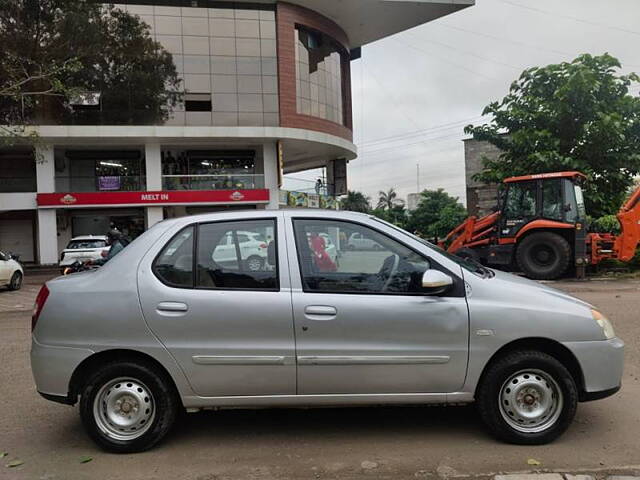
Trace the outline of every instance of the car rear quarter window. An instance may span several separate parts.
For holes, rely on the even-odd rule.
[[[195,226],[190,226],[182,230],[169,241],[155,261],[153,266],[153,270],[156,276],[164,283],[172,287],[192,288],[194,284],[193,259]]]
[[[216,289],[259,290],[279,290],[278,268],[276,258],[277,244],[275,219],[265,219],[201,224],[198,226],[197,247],[197,267],[196,284],[197,288]],[[260,237],[265,241],[255,241]]]

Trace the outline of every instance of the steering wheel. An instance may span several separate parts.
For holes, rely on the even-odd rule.
[[[400,256],[397,254],[393,254],[386,258],[384,262],[382,267],[379,273],[381,276],[384,275],[386,270],[390,270],[388,276],[384,284],[381,289],[381,292],[386,292],[393,278],[397,272],[400,262]],[[389,260],[393,261],[390,267],[389,265]]]

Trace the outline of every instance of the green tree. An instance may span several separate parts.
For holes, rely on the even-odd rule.
[[[0,124],[20,126],[35,123],[83,123],[140,124],[161,122],[167,119],[171,109],[180,99],[178,92],[180,81],[171,55],[150,37],[148,26],[138,17],[94,0],[3,0],[0,10],[0,43],[2,50],[0,57]],[[88,103],[87,108],[73,108],[73,104]],[[5,130],[5,136],[10,137],[12,132]]]
[[[362,193],[357,191],[348,191],[347,195],[340,201],[340,206],[342,210],[346,210],[358,212],[366,213],[370,212],[371,208],[370,203],[370,199]]]
[[[394,188],[391,188],[387,191],[379,191],[379,197],[376,209],[380,209],[390,211],[395,207],[401,204],[405,204],[403,200],[399,199],[397,193]]]
[[[371,213],[375,216],[391,223],[401,228],[405,228],[407,221],[407,212],[404,205],[400,204],[397,204],[388,209],[382,208],[378,208],[374,209]]]
[[[436,190],[424,190],[421,194],[421,198],[416,209],[410,213],[406,225],[406,229],[428,239],[442,238],[467,218],[467,214],[466,209],[459,203],[457,198],[452,197],[442,189]]]
[[[497,160],[485,159],[484,169],[476,178],[488,182],[499,182],[510,176],[578,169],[590,178],[586,188],[585,201],[589,214],[595,217],[613,213],[619,208],[634,177],[640,173],[640,98],[629,95],[629,85],[640,80],[636,74],[619,75],[615,72],[622,66],[617,59],[607,54],[596,56],[585,54],[570,62],[526,69],[511,86],[508,95],[498,102],[493,102],[484,109],[483,114],[492,116],[490,123],[479,126],[468,125],[465,130],[476,139],[490,142],[503,152]]]

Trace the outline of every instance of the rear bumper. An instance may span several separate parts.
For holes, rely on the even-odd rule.
[[[92,350],[86,349],[67,347],[53,346],[40,344],[35,338],[32,338],[31,359],[31,364],[32,372],[38,392],[46,398],[55,397],[67,398],[71,376],[79,364],[94,353]]]
[[[624,342],[618,338],[604,341],[570,342],[564,344],[574,355],[579,362],[583,375],[584,388],[580,400],[585,401],[594,400],[612,395],[620,389],[623,372],[624,356]]]

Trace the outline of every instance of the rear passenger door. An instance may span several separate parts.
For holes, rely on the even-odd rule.
[[[282,223],[275,217],[193,224],[175,234],[155,257],[144,261],[139,274],[140,296],[145,316],[150,326],[181,366],[197,395],[206,397],[217,396],[283,395],[296,393],[295,347],[292,320],[291,301]],[[251,270],[243,257],[238,237],[238,232],[256,232],[272,240],[271,253],[260,270]],[[218,253],[220,246],[225,250],[224,256]]]

